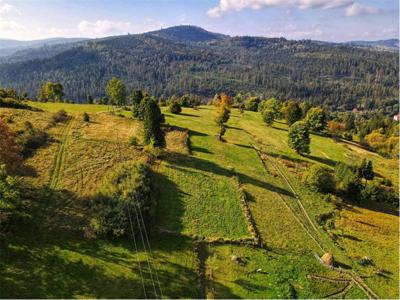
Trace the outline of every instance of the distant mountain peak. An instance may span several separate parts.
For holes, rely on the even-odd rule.
[[[156,36],[175,41],[176,42],[190,43],[197,42],[206,42],[216,40],[220,40],[225,38],[229,36],[221,34],[208,31],[200,27],[191,25],[180,25],[176,26],[147,33],[147,34]]]

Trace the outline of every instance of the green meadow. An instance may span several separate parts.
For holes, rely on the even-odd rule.
[[[149,233],[151,252],[139,243],[135,246],[131,237],[117,239],[85,237],[88,205],[87,200],[98,192],[103,176],[118,163],[148,159],[148,153],[139,147],[128,146],[132,136],[141,141],[142,123],[132,118],[129,111],[115,111],[108,106],[76,104],[28,102],[42,111],[0,108],[0,118],[14,116],[10,128],[17,131],[27,119],[53,137],[48,144],[34,152],[26,161],[31,171],[17,179],[31,186],[26,195],[26,217],[13,236],[0,240],[0,298],[310,298],[367,298],[367,293],[350,279],[356,274],[363,278],[363,283],[381,298],[398,298],[398,215],[389,208],[374,205],[347,203],[340,209],[325,201],[323,195],[309,190],[301,181],[301,174],[313,163],[333,168],[338,161],[358,162],[365,158],[372,160],[379,178],[390,178],[397,187],[398,161],[385,158],[351,143],[316,135],[311,135],[311,154],[301,157],[287,146],[287,125],[279,120],[269,128],[263,123],[260,113],[246,111],[243,115],[233,108],[223,143],[218,140],[214,107],[184,108],[181,114],[172,114],[163,108],[167,125],[171,125],[166,150],[153,162],[152,171],[157,192],[153,227]],[[262,247],[252,244],[252,235],[241,201],[244,194],[258,233],[264,243]],[[344,272],[340,273],[323,266],[315,257],[331,252]],[[67,122],[46,128],[53,113],[64,109],[71,116]],[[332,229],[319,225],[317,220],[320,215],[332,213]],[[358,261],[365,256],[371,257],[376,266],[361,266]],[[89,113],[91,122],[87,123],[82,120],[83,111]],[[377,267],[387,271],[383,276],[376,273]],[[190,146],[184,139],[186,129],[189,133]],[[317,280],[320,275],[334,280]]]

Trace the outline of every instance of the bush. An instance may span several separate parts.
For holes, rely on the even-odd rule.
[[[7,174],[6,167],[5,165],[0,165],[0,231],[3,231],[3,229],[17,210],[19,204],[21,200],[19,191],[17,187],[16,180],[12,177]]]
[[[329,169],[315,164],[303,174],[303,181],[312,189],[319,192],[328,193],[334,191],[336,185],[335,180]]]
[[[267,109],[262,112],[263,116],[263,119],[265,123],[269,126],[271,126],[274,122],[274,115],[273,111],[272,111],[268,109]]]
[[[362,201],[366,201],[364,202],[371,201],[381,203],[397,204],[398,206],[398,198],[395,193],[393,189],[394,188],[386,188],[377,184],[373,183],[366,186],[361,192],[361,197]]]
[[[174,114],[180,114],[182,110],[180,104],[176,102],[172,102],[169,106],[169,111]]]
[[[55,113],[52,117],[52,121],[55,123],[62,123],[67,121],[69,117],[65,110],[59,110],[59,111]]]
[[[18,132],[17,140],[20,145],[22,148],[22,152],[23,156],[27,156],[33,152],[35,150],[46,144],[48,140],[48,134],[44,131],[33,127],[33,125],[28,121],[27,120],[24,124],[24,128],[23,130]]]
[[[32,107],[26,104],[21,101],[9,98],[4,99],[0,98],[0,107],[14,108],[19,109],[27,109],[32,110]]]
[[[21,152],[22,150],[19,144],[17,143],[15,133],[3,122],[1,118],[0,119],[0,165],[2,164],[6,165],[8,171],[14,171],[18,169],[22,163],[22,159]]]
[[[83,121],[86,122],[90,122],[90,117],[88,113],[84,112],[83,115]]]
[[[338,163],[335,168],[335,178],[339,184],[339,188],[348,196],[358,199],[362,188],[361,179],[357,173],[357,168],[353,166],[349,166],[343,163]]]
[[[259,99],[256,97],[249,97],[245,102],[245,109],[247,110],[256,112],[258,109]]]
[[[132,224],[135,235],[139,230],[136,220],[142,216],[145,224],[149,225],[151,202],[151,185],[149,172],[149,168],[147,164],[135,162],[136,163],[129,163],[118,166],[115,170],[109,173],[104,177],[102,187],[100,193],[93,199],[91,207],[91,218],[88,225],[87,235],[91,236],[104,235],[121,236],[131,234],[130,222],[129,215],[131,215]]]
[[[129,145],[132,146],[138,146],[139,144],[138,140],[136,136],[132,136],[129,140]]]

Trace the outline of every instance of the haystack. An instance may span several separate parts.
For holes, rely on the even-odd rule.
[[[326,265],[330,266],[334,266],[334,262],[335,263],[333,255],[330,253],[326,253],[321,257],[321,261]]]

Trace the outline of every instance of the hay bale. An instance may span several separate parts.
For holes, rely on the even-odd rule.
[[[321,261],[326,265],[330,266],[334,266],[335,263],[333,255],[330,253],[326,253],[321,257]]]

